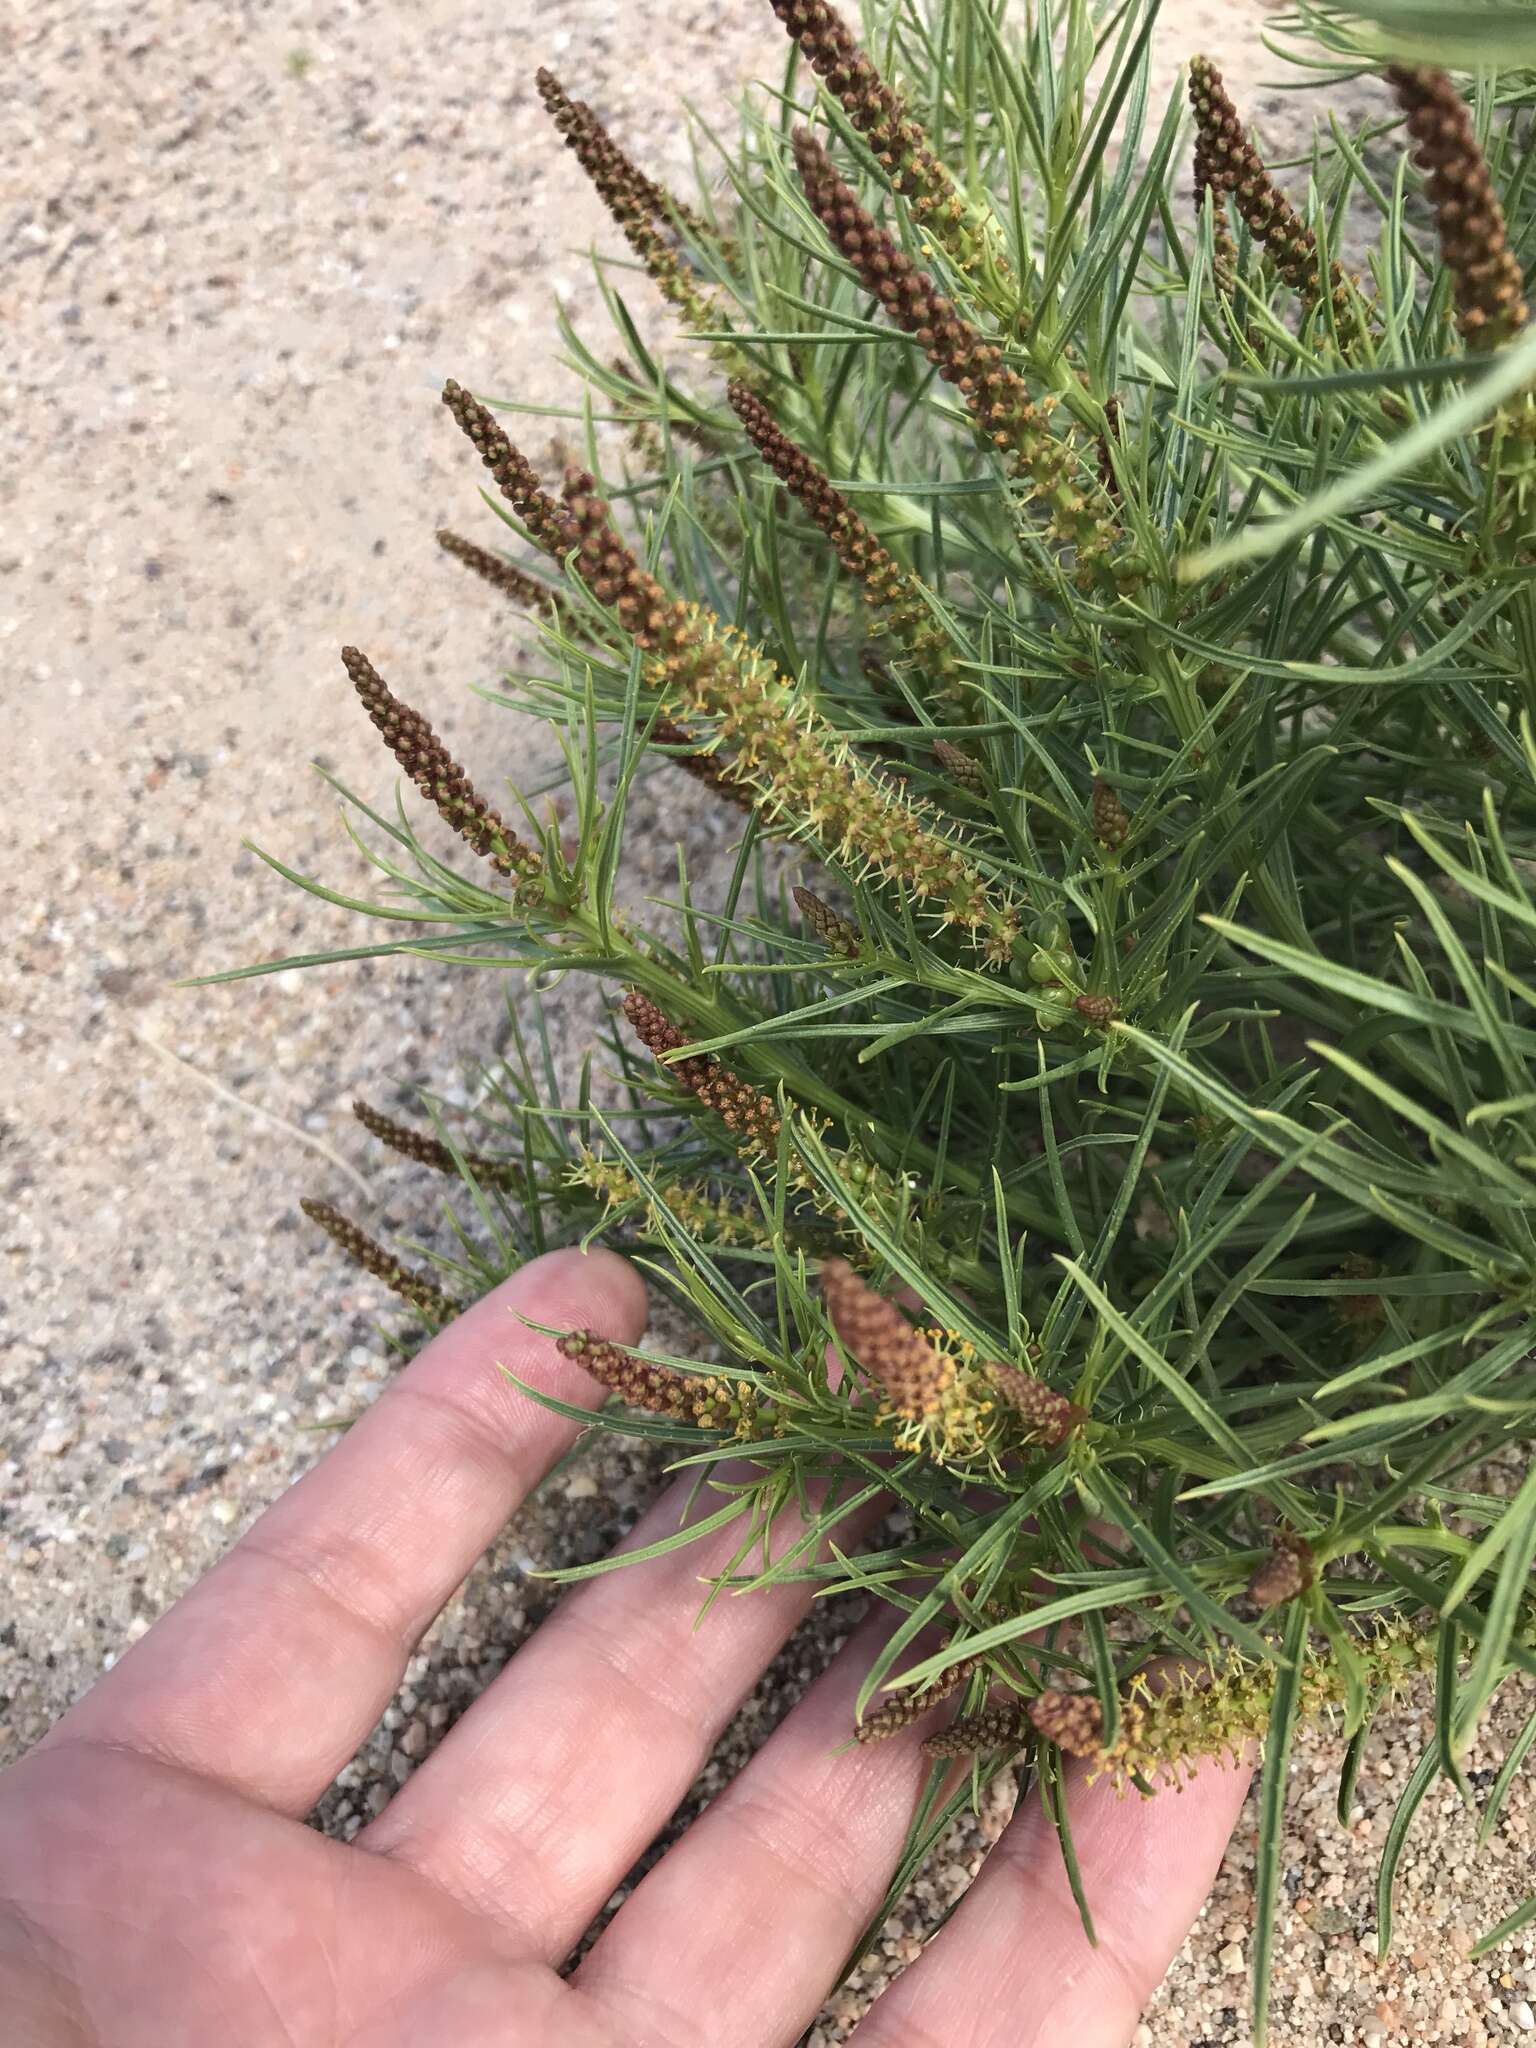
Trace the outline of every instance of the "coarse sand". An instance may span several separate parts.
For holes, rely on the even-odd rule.
[[[357,639],[473,764],[515,761],[525,782],[552,759],[548,739],[466,692],[527,652],[502,608],[433,545],[440,523],[492,539],[470,459],[435,399],[443,376],[524,400],[572,403],[579,386],[557,360],[555,301],[601,334],[585,247],[616,240],[536,101],[532,69],[548,61],[668,180],[688,182],[679,90],[720,122],[745,79],[780,77],[784,38],[762,0],[614,8],[588,0],[239,3],[235,0],[15,0],[4,36],[0,313],[6,455],[0,493],[0,629],[12,794],[0,817],[4,877],[0,1530],[8,1593],[0,1620],[0,1760],[20,1752],[325,1446],[309,1425],[355,1412],[393,1372],[382,1296],[298,1219],[299,1193],[334,1195],[384,1229],[434,1230],[436,1193],[415,1170],[382,1162],[346,1113],[353,1093],[401,1104],[420,1083],[451,1092],[460,1060],[505,1040],[504,988],[490,975],[443,978],[402,957],[186,993],[176,976],[359,940],[356,924],[265,871],[242,838],[345,888],[364,882],[313,758],[378,798],[391,781],[340,674],[337,645]],[[1532,2031],[1536,1952],[1524,1938],[1476,1964],[1466,1950],[1528,1891],[1533,1798],[1519,1791],[1487,1849],[1447,1787],[1432,1790],[1401,1868],[1393,1954],[1375,1961],[1374,1852],[1427,1728],[1421,1701],[1381,1723],[1344,1828],[1333,1811],[1339,1741],[1309,1733],[1293,1759],[1276,2041],[1485,2044]],[[653,1466],[610,1440],[595,1443],[513,1524],[432,1632],[382,1723],[324,1803],[320,1824],[345,1836],[378,1811],[549,1606],[532,1565],[599,1555],[655,1488]],[[1165,2048],[1243,2043],[1254,1823],[1249,1806],[1211,1901],[1137,2037]],[[1280,104],[1255,5],[1167,0],[1158,34],[1162,83],[1199,46],[1224,62],[1252,117],[1281,137],[1315,98]],[[972,1875],[1003,1806],[947,1844],[807,2040],[832,2043]],[[829,1609],[776,1661],[694,1791],[707,1799],[793,1701],[848,1624]],[[701,893],[728,857],[730,821],[677,774],[648,783],[659,889],[679,837]],[[1485,1786],[1530,1700],[1500,1709],[1470,1763]],[[590,1039],[593,1000],[560,998],[561,1058]],[[543,457],[555,429],[534,420],[523,437]]]

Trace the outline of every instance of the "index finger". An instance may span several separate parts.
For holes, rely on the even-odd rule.
[[[136,1748],[296,1816],[306,1812],[373,1725],[397,1686],[416,1641],[512,1511],[571,1442],[580,1426],[532,1401],[497,1366],[573,1406],[595,1406],[603,1390],[519,1317],[561,1328],[582,1326],[620,1342],[637,1342],[645,1323],[645,1288],[632,1266],[612,1253],[567,1250],[537,1258],[441,1332],[336,1447],[266,1512],[220,1564],[160,1621],[45,1739],[50,1744],[91,1741]]]

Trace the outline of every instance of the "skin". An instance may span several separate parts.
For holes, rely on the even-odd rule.
[[[699,1576],[728,1556],[734,1533],[579,1585],[354,1844],[325,1840],[301,1821],[389,1704],[416,1641],[517,1505],[573,1440],[576,1427],[520,1394],[496,1364],[570,1403],[594,1406],[601,1390],[519,1318],[638,1342],[646,1309],[638,1275],[613,1253],[565,1251],[535,1261],[437,1337],[339,1444],[0,1782],[0,2035],[15,2048],[431,2048],[720,2048],[788,2048],[807,2026],[890,1877],[922,1779],[921,1723],[886,1744],[839,1753],[873,1637],[857,1635],[767,1744],[642,1882],[568,1981],[558,1965],[686,1790],[718,1734],[808,1605],[793,1586],[717,1603],[698,1628]],[[1100,1944],[1087,1944],[1037,1801],[1025,1801],[951,1921],[854,2031],[855,2048],[1121,2048],[1206,1894],[1245,1791],[1246,1772],[1210,1765],[1179,1794],[1141,1802],[1073,1779],[1070,1809]],[[682,1495],[673,1493],[632,1534],[634,1548],[676,1526]]]

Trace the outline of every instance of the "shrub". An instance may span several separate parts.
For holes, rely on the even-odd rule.
[[[583,469],[537,475],[492,404],[450,382],[444,402],[484,463],[518,556],[440,536],[504,600],[541,614],[548,663],[509,694],[559,729],[570,771],[569,819],[494,804],[358,650],[344,660],[368,714],[425,802],[393,818],[352,803],[409,949],[549,983],[579,969],[612,991],[610,1040],[562,1103],[535,1048],[488,1070],[471,1120],[408,1128],[360,1108],[382,1142],[466,1184],[461,1255],[416,1272],[322,1203],[311,1212],[431,1323],[536,1247],[600,1233],[635,1252],[699,1335],[697,1358],[658,1357],[560,1333],[611,1393],[606,1426],[667,1444],[701,1476],[743,1457],[736,1584],[789,1575],[869,1592],[901,1614],[860,1695],[861,1740],[955,1696],[902,1877],[952,1813],[1023,1750],[1064,1838],[1063,1751],[1138,1787],[1254,1735],[1267,1743],[1255,1952],[1261,2028],[1278,1885],[1284,1762],[1299,1716],[1339,1715],[1353,1777],[1378,1708],[1432,1670],[1438,1730],[1404,1796],[1380,1878],[1383,1943],[1402,1828],[1438,1773],[1452,1779],[1505,1679],[1536,1668],[1532,1627],[1536,1056],[1536,555],[1535,353],[1518,253],[1531,238],[1528,72],[1481,69],[1475,95],[1415,59],[1389,65],[1385,119],[1319,134],[1308,164],[1267,167],[1212,64],[1194,60],[1187,109],[1149,104],[1149,8],[1033,5],[1015,36],[987,1],[874,10],[861,45],[824,0],[773,0],[792,40],[785,93],[755,96],[704,195],[685,206],[547,72],[538,85],[557,127],[681,324],[659,351],[642,338],[623,265],[599,264],[613,337],[564,336],[591,389]],[[682,867],[670,906],[624,905],[627,819],[641,780],[682,769],[733,808],[741,846],[727,886],[703,902]],[[824,1485],[820,1537],[881,1488],[904,1517],[874,1550],[763,1555],[774,1511]],[[1404,47],[1315,9],[1308,61],[1337,76]],[[417,833],[434,806],[468,848],[450,862]]]

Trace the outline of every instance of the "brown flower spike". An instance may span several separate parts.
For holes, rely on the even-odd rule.
[[[1049,1687],[1029,1704],[1028,1716],[1036,1732],[1068,1754],[1080,1758],[1094,1757],[1099,1751],[1103,1720],[1102,1710],[1097,1699],[1088,1693],[1069,1693]]]
[[[824,0],[772,0],[773,11],[865,139],[893,188],[907,198],[917,219],[930,222],[946,241],[963,220],[965,210],[948,171],[933,152],[920,125],[912,117],[903,97],[887,83],[835,9]]]
[[[453,379],[447,380],[441,399],[477,451],[507,502],[520,517],[539,546],[557,559],[563,559],[579,538],[564,504],[544,490],[534,470],[485,406]]]
[[[446,529],[439,529],[435,537],[444,551],[457,559],[514,603],[527,610],[550,612],[558,605],[558,593],[522,571],[499,554]]]
[[[986,791],[985,779],[980,763],[961,748],[941,738],[934,741],[935,757],[951,782],[970,795],[982,798]]]
[[[570,99],[552,72],[541,68],[535,76],[541,99],[637,257],[669,303],[694,327],[717,330],[729,326],[728,310],[716,294],[701,284],[659,225],[681,224],[700,239],[710,233],[704,223],[642,172],[612,140],[587,103]],[[725,344],[715,344],[713,354],[741,374],[751,374],[740,352]]]
[[[556,1349],[631,1406],[702,1427],[748,1433],[757,1406],[750,1387],[715,1375],[690,1375],[636,1356],[589,1330],[575,1330],[556,1339]]]
[[[856,958],[862,949],[863,935],[855,923],[839,913],[808,889],[798,885],[793,888],[793,896],[807,927],[827,949],[849,959]]]
[[[985,1664],[985,1657],[976,1656],[959,1660],[923,1690],[903,1690],[895,1693],[879,1708],[856,1725],[855,1738],[862,1746],[884,1741],[922,1716],[928,1709],[953,1695]]]
[[[1100,779],[1094,785],[1090,807],[1090,820],[1095,838],[1109,851],[1117,851],[1125,844],[1130,832],[1130,816],[1116,791]]]
[[[1198,192],[1230,193],[1253,237],[1267,249],[1279,273],[1309,307],[1318,305],[1325,293],[1316,238],[1275,183],[1245,131],[1218,69],[1209,59],[1199,55],[1191,61],[1189,95],[1197,126],[1196,182]],[[1350,284],[1337,265],[1331,265],[1327,286],[1340,323],[1354,323],[1354,303]]]
[[[1070,445],[1052,434],[1044,409],[1032,403],[1022,379],[1005,362],[1000,347],[985,340],[887,231],[878,225],[836,170],[822,143],[806,128],[796,128],[793,138],[795,160],[808,201],[835,247],[898,326],[914,337],[945,380],[955,385],[987,441],[1019,477],[1027,477],[1044,503],[1048,527],[1059,540],[1072,546],[1084,568],[1104,554],[1116,535],[1112,509],[1095,479],[1082,484],[1074,478],[1080,466]]]
[[[1385,74],[1406,114],[1409,132],[1415,143],[1414,160],[1425,174],[1427,193],[1434,206],[1443,259],[1452,276],[1461,332],[1472,348],[1486,349],[1508,340],[1524,326],[1528,317],[1521,268],[1509,244],[1504,213],[1474,129],[1470,110],[1447,73],[1433,67],[1390,67]]]
[[[935,1350],[907,1321],[895,1304],[876,1293],[843,1258],[830,1258],[822,1264],[821,1285],[829,1316],[842,1348],[884,1392],[893,1410],[913,1422],[937,1416],[955,1376],[955,1360]]]
[[[1278,1665],[1231,1655],[1213,1665],[1135,1675],[1120,1698],[1118,1731],[1112,1745],[1103,1744],[1101,1705],[1091,1693],[1048,1690],[1029,1704],[1029,1719],[1039,1735],[1121,1785],[1166,1771],[1177,1776],[1203,1757],[1240,1755],[1248,1744],[1261,1743],[1270,1723]],[[1398,1618],[1354,1636],[1348,1665],[1331,1650],[1305,1653],[1299,1680],[1298,1715],[1307,1722],[1343,1705],[1363,1669],[1368,1688],[1386,1698],[1400,1697],[1419,1674],[1434,1668],[1439,1633]]]
[[[1085,1419],[1083,1410],[1035,1375],[1002,1361],[991,1361],[985,1367],[986,1376],[1009,1406],[1023,1421],[1037,1441],[1050,1448],[1058,1447]]]
[[[650,739],[654,744],[679,750],[669,757],[695,779],[738,808],[749,812],[755,808],[754,795],[750,787],[734,776],[728,762],[710,751],[698,748],[692,737],[672,720],[660,717],[651,728]]]
[[[1022,1745],[1029,1728],[1028,1719],[1016,1706],[994,1705],[955,1720],[950,1726],[927,1737],[921,1745],[924,1755],[936,1759],[964,1758],[982,1751],[1004,1748],[1015,1749]]]
[[[325,1231],[349,1258],[375,1277],[429,1321],[444,1323],[455,1317],[459,1306],[424,1276],[412,1270],[334,1206],[326,1202],[303,1197],[300,1202],[302,1212]]]
[[[521,894],[536,894],[544,863],[538,852],[519,838],[477,789],[422,715],[394,696],[359,649],[349,646],[341,650],[343,664],[375,728],[416,786],[473,850],[504,875],[517,878]]]
[[[782,1121],[774,1102],[710,1056],[693,1055],[677,1061],[665,1058],[690,1044],[688,1036],[672,1023],[650,998],[633,989],[624,997],[623,1011],[640,1042],[666,1065],[667,1073],[721,1119],[745,1149],[768,1151],[775,1147]]]
[[[830,541],[841,565],[860,585],[867,600],[886,625],[941,686],[953,687],[959,674],[949,642],[924,601],[920,584],[888,551],[821,470],[784,432],[762,400],[738,380],[728,388],[728,399],[760,455]]]
[[[974,933],[990,959],[1007,959],[1018,933],[1013,905],[995,895],[960,846],[939,832],[883,779],[866,769],[834,730],[758,650],[702,609],[671,599],[616,533],[590,476],[573,470],[566,479],[566,499],[580,539],[577,568],[596,599],[611,608],[642,650],[653,657],[645,673],[667,702],[710,720],[729,749],[732,775],[756,789],[759,812],[770,822],[782,818],[905,889],[919,902],[938,899],[947,918]]]
[[[731,778],[753,789],[759,814],[771,825],[782,820],[866,871],[873,870],[921,904],[940,904],[943,918],[969,931],[990,961],[1009,959],[1018,935],[1018,916],[1009,898],[995,892],[964,849],[855,755],[838,733],[762,653],[710,613],[669,596],[616,532],[590,475],[570,472],[562,504],[552,499],[484,407],[451,382],[444,399],[519,513],[548,549],[562,558],[575,546],[581,578],[598,602],[609,607],[646,657],[644,680],[660,691],[669,713],[708,720],[725,748]]]
[[[711,233],[706,223],[664,187],[649,178],[615,142],[587,103],[569,98],[553,72],[541,67],[536,74],[536,85],[547,112],[589,176],[602,199],[618,219],[628,214],[654,221],[675,221],[701,240]]]
[[[1311,1548],[1305,1538],[1293,1532],[1282,1532],[1274,1537],[1270,1556],[1255,1571],[1248,1588],[1249,1597],[1259,1609],[1266,1610],[1295,1599],[1315,1582],[1315,1565]]]
[[[443,1142],[387,1115],[361,1100],[355,1100],[351,1106],[353,1115],[366,1130],[393,1152],[445,1174],[458,1174],[459,1167],[452,1152]],[[496,1159],[472,1152],[463,1152],[459,1156],[478,1181],[486,1185],[513,1186],[521,1176],[519,1162]]]

